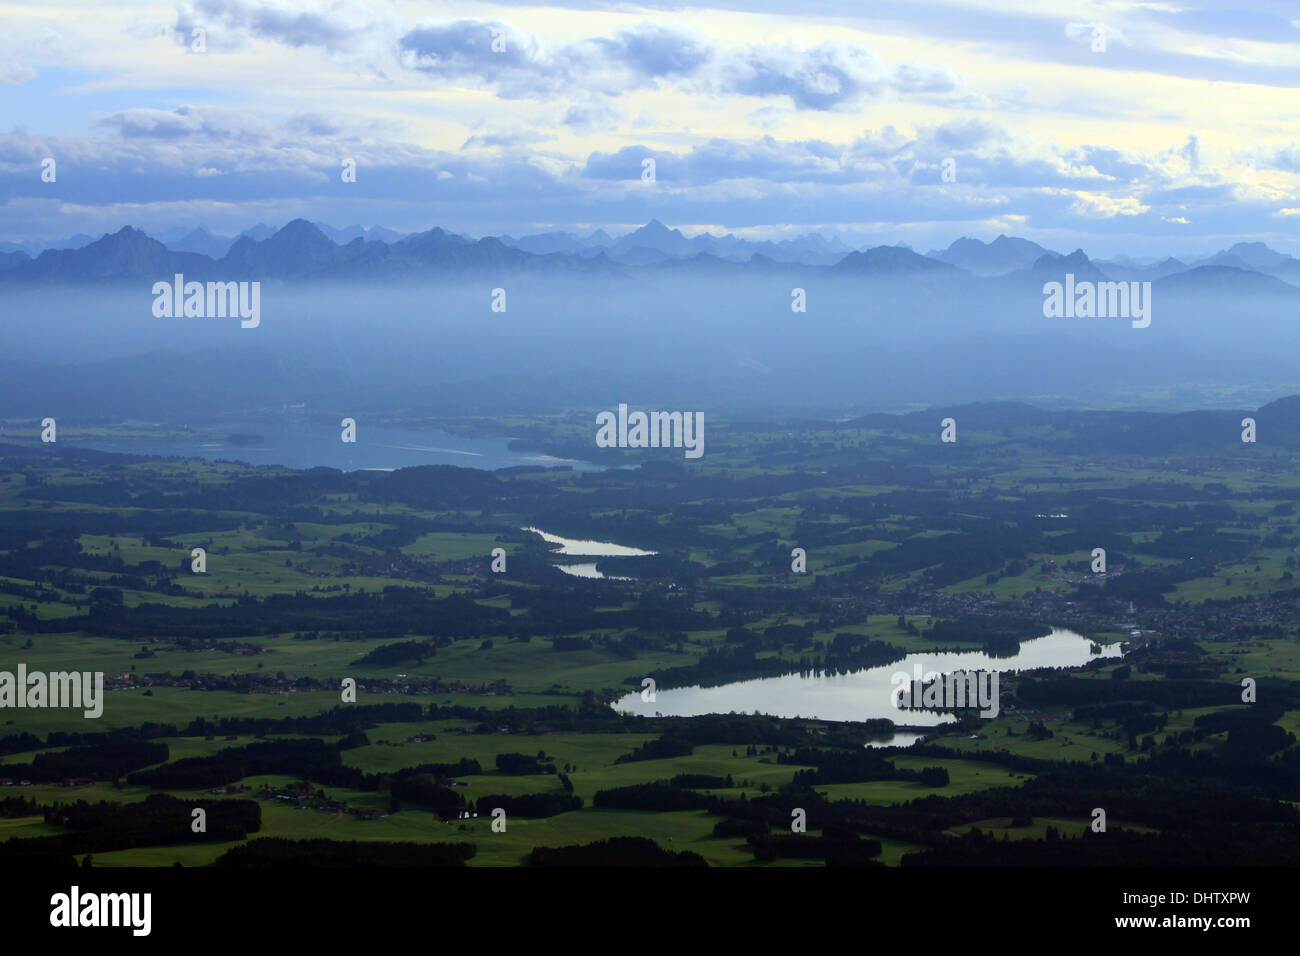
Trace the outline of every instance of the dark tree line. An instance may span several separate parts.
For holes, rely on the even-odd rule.
[[[241,840],[261,828],[261,809],[254,800],[232,800],[190,801],[163,794],[153,794],[136,803],[101,802],[93,804],[84,801],[52,807],[45,811],[44,818],[47,824],[69,828],[71,832],[39,837],[13,838],[0,845],[0,859],[9,856],[20,858],[31,855],[75,855],[174,844],[225,842]],[[195,832],[192,827],[194,809],[202,809],[206,814],[205,831]]]
[[[664,849],[652,840],[642,837],[616,837],[583,845],[575,845],[557,848],[537,847],[528,856],[529,865],[543,867],[699,867],[709,865],[701,855],[689,851],[675,852]]]

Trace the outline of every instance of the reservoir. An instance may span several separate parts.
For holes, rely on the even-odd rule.
[[[600,541],[568,538],[543,531],[533,526],[522,529],[539,535],[551,548],[552,554],[576,557],[607,557],[650,556],[657,552]],[[574,576],[592,579],[633,580],[625,577],[607,576],[597,569],[597,563],[593,562],[557,563],[553,565],[565,573]]]
[[[639,716],[696,716],[706,714],[757,713],[786,718],[800,717],[842,721],[859,721],[884,718],[912,726],[934,726],[955,719],[950,715],[917,710],[901,710],[893,707],[891,676],[900,671],[911,677],[918,663],[923,673],[968,670],[1011,672],[1041,668],[1076,668],[1094,659],[1123,656],[1119,643],[1102,647],[1100,655],[1092,652],[1093,641],[1072,631],[1054,627],[1047,636],[1022,642],[1018,653],[1011,657],[991,657],[981,651],[946,653],[913,653],[894,663],[845,674],[789,675],[740,681],[713,687],[694,686],[656,691],[655,702],[642,701],[640,691],[630,693],[612,704],[615,710]],[[898,745],[915,742],[916,734],[898,731]]]
[[[465,437],[434,429],[368,425],[363,418],[357,421],[355,444],[341,441],[342,428],[326,422],[305,419],[292,421],[231,422],[183,432],[171,425],[154,437],[145,433],[106,437],[68,438],[68,444],[104,451],[136,455],[236,461],[254,465],[275,465],[296,469],[328,467],[344,471],[367,470],[387,471],[422,465],[450,465],[491,470],[520,466],[570,466],[577,470],[594,470],[600,467],[534,452],[512,450],[504,437]]]

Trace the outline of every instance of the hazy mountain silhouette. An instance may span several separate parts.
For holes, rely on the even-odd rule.
[[[1041,276],[1052,281],[1061,281],[1066,274],[1073,274],[1076,282],[1083,281],[1109,281],[1110,277],[1091,262],[1082,249],[1077,249],[1072,253],[1063,256],[1055,253],[1046,253],[1034,262],[1029,271],[1036,276]]]
[[[138,230],[128,226],[113,234],[108,234],[78,249],[68,250],[46,250],[34,259],[8,271],[5,275],[42,280],[77,281],[123,278],[168,279],[176,272],[206,273],[212,270],[213,260],[195,253],[175,252]]]
[[[1274,277],[1245,269],[1222,266],[1202,266],[1164,277],[1153,284],[1153,289],[1163,292],[1184,295],[1212,297],[1235,296],[1239,297],[1260,295],[1275,296],[1300,296],[1300,289]]]
[[[656,219],[616,240],[600,229],[584,237],[565,232],[549,232],[521,237],[501,236],[501,242],[536,254],[559,253],[588,257],[603,251],[617,262],[632,265],[645,265],[663,262],[667,259],[692,259],[702,253],[721,259],[739,263],[749,262],[753,255],[761,255],[776,262],[831,266],[851,250],[837,238],[828,239],[816,234],[806,234],[783,240],[747,240],[729,233],[721,235],[705,233],[687,239],[679,230],[669,228]]]
[[[1175,273],[1187,271],[1189,267],[1185,262],[1173,257],[1168,257],[1157,262],[1147,265],[1137,265],[1126,259],[1101,260],[1095,261],[1096,266],[1113,279],[1124,281],[1153,281]]]
[[[704,234],[689,239],[656,219],[614,241],[600,229],[584,237],[556,231],[517,239],[488,237],[475,240],[437,227],[402,237],[382,227],[333,229],[298,218],[277,230],[260,223],[232,241],[197,227],[165,244],[130,225],[73,249],[46,249],[32,259],[14,244],[0,253],[0,281],[77,282],[143,278],[165,281],[178,271],[195,280],[365,280],[479,272],[507,275],[627,275],[627,269],[652,275],[747,276],[828,275],[842,277],[926,277],[930,285],[956,282],[955,296],[1013,290],[1020,292],[1073,273],[1076,281],[1154,281],[1170,293],[1220,295],[1290,295],[1300,284],[1300,260],[1278,253],[1261,243],[1240,243],[1192,267],[1171,256],[1147,266],[1119,257],[1111,261],[1093,261],[1080,249],[1063,256],[1029,241],[1002,235],[988,244],[968,237],[955,240],[947,249],[926,257],[904,246],[882,246],[841,254],[842,244],[811,234],[774,242]]]
[[[171,251],[196,253],[216,259],[223,257],[229,250],[235,240],[229,237],[215,236],[201,226],[174,240],[162,240]]]
[[[976,239],[964,237],[955,240],[946,250],[929,252],[929,256],[962,268],[976,275],[998,275],[1030,267],[1042,256],[1051,252],[1038,244],[1028,240],[1000,235],[988,244]]]
[[[862,252],[849,253],[829,270],[832,275],[903,275],[915,273],[956,273],[958,268],[948,263],[921,255],[907,248],[898,246],[878,246]]]

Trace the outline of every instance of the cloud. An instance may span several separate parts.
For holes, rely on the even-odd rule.
[[[938,99],[942,101],[971,100],[962,81],[952,69],[944,65],[900,64],[890,70],[869,48],[839,43],[826,43],[807,49],[790,45],[756,47],[720,56],[720,90],[726,93],[768,98],[786,96],[796,109],[818,111],[845,110],[890,97]]]
[[[369,5],[335,2],[324,8],[317,6],[301,6],[277,2],[245,2],[241,0],[190,0],[179,7],[174,32],[180,43],[190,44],[193,28],[203,28],[208,34],[209,45],[215,50],[243,48],[245,38],[255,37],[294,47],[318,47],[333,52],[354,50],[361,44],[366,33],[393,21],[386,18],[375,18]]]
[[[474,131],[454,151],[427,149],[338,116],[302,113],[277,121],[226,108],[186,106],[171,110],[138,108],[112,113],[98,122],[99,136],[36,137],[21,131],[0,135],[0,196],[44,196],[34,170],[45,155],[57,155],[70,200],[81,203],[172,202],[200,199],[241,202],[281,199],[286,203],[328,198],[440,204],[457,212],[458,222],[474,221],[476,208],[511,206],[523,221],[546,221],[548,216],[577,215],[591,222],[593,208],[609,208],[609,221],[620,222],[619,202],[645,202],[652,194],[641,180],[643,158],[656,160],[657,192],[673,195],[684,211],[698,205],[719,210],[714,217],[691,213],[687,221],[727,220],[726,210],[750,202],[749,218],[779,225],[803,209],[823,222],[861,214],[866,202],[875,220],[909,222],[927,217],[1023,215],[1030,221],[1131,217],[1153,210],[1170,219],[1236,201],[1228,184],[1194,181],[1182,154],[1189,146],[1171,146],[1154,156],[1097,145],[1067,150],[1032,144],[985,118],[965,117],[907,133],[890,125],[849,140],[714,137],[686,148],[664,149],[642,144],[589,152],[583,160],[534,150],[533,145],[555,139],[544,127],[506,125]],[[343,156],[358,162],[358,182],[342,189],[337,171]],[[958,182],[943,184],[939,164],[953,157]]]
[[[932,127],[922,127],[917,136],[918,149],[940,151],[944,150],[969,151],[1009,143],[1012,139],[1005,129],[990,121],[979,118],[961,118]]]
[[[35,69],[29,65],[19,62],[12,58],[6,56],[0,62],[0,84],[20,84],[34,78],[37,74]]]
[[[1120,29],[1112,25],[1100,22],[1069,22],[1065,28],[1065,36],[1080,46],[1098,53],[1106,52],[1113,44],[1130,45],[1130,42]]]
[[[704,38],[686,30],[666,27],[652,22],[645,22],[632,29],[619,31],[612,41],[597,41],[611,61],[622,63],[645,77],[668,77],[693,75],[715,55],[712,45]]]
[[[447,23],[434,23],[417,27],[404,34],[399,41],[404,64],[411,68],[452,80],[472,77],[487,81],[499,80],[505,72],[531,73],[539,78],[553,76],[559,71],[557,66],[543,59],[539,43],[533,38],[497,21],[463,19]]]
[[[639,181],[642,158],[654,157],[658,182],[669,187],[705,187],[735,180],[756,180],[771,184],[834,185],[864,184],[888,189],[941,184],[939,172],[944,159],[954,158],[961,183],[1013,189],[1043,188],[1100,191],[1117,186],[1113,179],[1054,150],[1019,143],[1001,126],[973,117],[921,129],[909,137],[890,125],[877,132],[869,131],[848,144],[820,140],[779,140],[769,135],[751,140],[713,139],[684,151],[657,150],[641,145],[590,154],[582,171],[583,178],[626,182]],[[1133,160],[1132,170],[1146,170],[1148,166]],[[1119,185],[1126,190],[1134,187],[1127,181]]]
[[[954,94],[960,91],[960,81],[950,68],[904,64],[889,70],[868,48],[829,42],[806,50],[792,45],[756,47],[728,56],[723,67],[722,88],[727,92],[760,97],[788,97],[798,109],[825,111],[846,108],[889,95]]]
[[[30,23],[18,18],[11,18],[5,25],[4,35],[0,35],[0,85],[16,85],[26,83],[38,77],[37,62],[66,63],[77,55],[75,46],[61,29],[42,23]]]
[[[1142,204],[1136,197],[1114,196],[1083,191],[1072,191],[1073,201],[1069,209],[1077,215],[1086,218],[1113,218],[1119,216],[1133,216],[1148,212],[1150,207]]]
[[[1300,174],[1300,144],[1293,142],[1277,149],[1266,161],[1268,166],[1282,171]]]
[[[887,96],[961,98],[966,105],[987,106],[987,99],[967,93],[960,78],[949,66],[905,63],[889,68],[867,47],[829,42],[806,49],[788,43],[725,48],[696,30],[649,21],[602,36],[591,36],[550,47],[537,37],[498,20],[470,18],[422,22],[408,29],[387,19],[367,17],[363,9],[337,3],[323,10],[305,10],[271,2],[249,3],[238,0],[194,0],[180,12],[175,29],[179,41],[188,43],[192,27],[204,26],[212,49],[239,48],[246,38],[259,38],[297,47],[314,46],[336,53],[357,53],[364,46],[388,45],[396,66],[443,84],[477,84],[504,99],[543,99],[561,95],[617,97],[634,90],[663,85],[717,95],[788,99],[796,109],[821,111],[846,108]],[[590,114],[585,122],[600,123]]]
[[[729,70],[731,74],[725,85],[729,91],[754,96],[789,96],[795,106],[805,109],[826,110],[857,100],[864,95],[874,98],[883,90],[880,65],[873,55],[864,49],[823,46],[807,53],[793,49],[757,49],[737,58]]]
[[[625,118],[626,114],[609,99],[601,97],[586,102],[572,105],[566,111],[561,124],[579,133],[587,133],[595,131],[609,131],[615,129]]]
[[[136,108],[121,111],[100,119],[97,125],[113,129],[124,139],[177,139],[215,141],[241,141],[249,143],[265,142],[272,134],[269,126],[251,120],[240,112],[213,107],[193,108],[187,106],[172,110]],[[300,126],[289,126],[289,131],[301,134],[309,132]]]
[[[781,143],[768,136],[756,141],[711,140],[680,155],[671,151],[655,150],[640,145],[625,147],[613,153],[592,152],[581,173],[588,179],[640,182],[642,159],[649,157],[656,161],[656,180],[668,187],[704,186],[731,180],[757,180],[769,182],[848,182],[855,175],[840,164],[841,149],[825,143],[813,142]]]
[[[462,144],[461,149],[488,148],[514,149],[555,139],[555,135],[524,130],[513,130],[511,131],[497,131],[475,134],[471,136]]]
[[[715,56],[710,42],[694,32],[647,22],[615,33],[612,37],[589,37],[548,50],[539,39],[497,21],[466,19],[448,22],[426,23],[403,34],[398,41],[399,59],[404,67],[447,82],[473,80],[490,87],[502,98],[546,98],[562,92],[575,93],[598,91],[613,97],[666,80],[678,80],[694,76]]]
[[[1112,181],[1130,183],[1149,181],[1154,171],[1149,165],[1134,160],[1131,155],[1113,147],[1089,145],[1065,152],[1066,159],[1079,168],[1091,168],[1100,175]]]

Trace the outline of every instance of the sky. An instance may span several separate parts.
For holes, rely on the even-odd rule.
[[[438,226],[475,236],[603,229],[615,235],[656,218],[691,235],[705,231],[775,239],[808,232],[839,235],[854,246],[906,243],[924,252],[966,235],[988,240],[1004,233],[1095,256],[1194,256],[1252,240],[1300,256],[1300,2],[1019,0],[705,0],[699,3],[412,3],[375,0],[183,0],[179,3],[41,0],[0,4],[0,241],[54,240],[134,226],[153,232],[198,226],[229,236],[262,221],[276,227],[294,218],[411,232]]]

